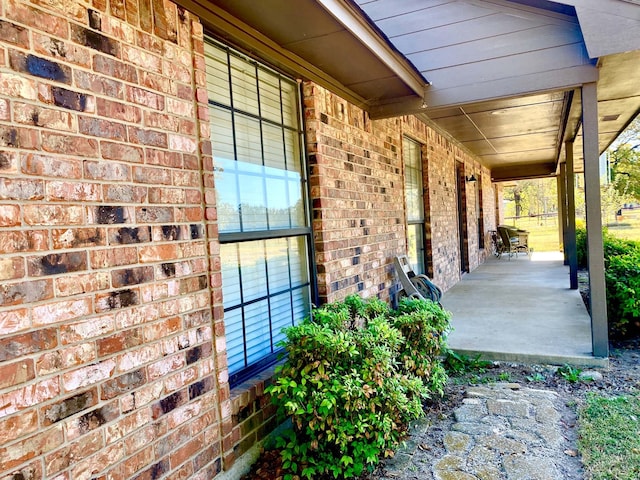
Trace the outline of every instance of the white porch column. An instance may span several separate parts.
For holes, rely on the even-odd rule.
[[[593,354],[597,357],[607,357],[609,353],[605,282],[604,269],[600,190],[597,99],[597,83],[589,83],[582,86],[582,107],[584,170],[588,251],[588,262],[590,286],[591,319],[592,329]]]

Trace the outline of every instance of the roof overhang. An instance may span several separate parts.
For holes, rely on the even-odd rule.
[[[640,6],[635,0],[427,0],[415,1],[373,0],[177,0],[180,4],[200,17],[206,29],[239,48],[298,78],[312,80],[368,111],[372,119],[413,114],[434,122],[458,140],[492,170],[495,181],[555,175],[567,141],[575,141],[576,168],[581,169],[580,86],[597,81],[600,116],[599,147],[603,152],[640,111]]]

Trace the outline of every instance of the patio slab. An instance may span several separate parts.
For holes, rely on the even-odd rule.
[[[535,364],[568,364],[580,366],[608,367],[608,359],[592,356],[591,320],[578,291],[569,289],[569,269],[564,264],[560,253],[533,253],[529,256],[520,254],[509,259],[504,255],[499,259],[492,257],[472,272],[464,275],[461,281],[445,293],[442,299],[443,307],[453,313],[452,324],[454,329],[448,339],[449,346],[457,352],[473,356],[481,353],[483,359]]]

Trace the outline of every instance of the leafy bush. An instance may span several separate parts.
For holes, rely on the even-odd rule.
[[[613,338],[636,337],[640,336],[640,249],[635,248],[628,251],[628,253],[610,257],[606,263],[605,276],[607,295],[607,306],[610,329],[610,333]]]
[[[446,378],[436,357],[443,348],[449,317],[440,307],[428,301],[403,300],[398,311],[393,311],[383,302],[377,299],[365,301],[356,296],[348,296],[345,301],[326,305],[313,311],[313,319],[286,330],[287,341],[283,344],[288,354],[285,364],[280,367],[275,382],[268,389],[280,414],[292,419],[292,429],[279,440],[284,466],[290,473],[284,478],[293,478],[294,474],[311,480],[327,476],[346,478],[357,476],[373,467],[384,456],[391,456],[394,448],[406,433],[408,422],[423,415],[422,401],[433,392],[441,392]]]
[[[607,309],[609,325],[609,334],[613,338],[636,337],[640,336],[640,243],[630,240],[621,239],[609,234],[606,227],[603,231],[603,238],[605,273],[607,305]],[[586,230],[583,228],[577,229],[578,265],[586,268],[587,260]]]

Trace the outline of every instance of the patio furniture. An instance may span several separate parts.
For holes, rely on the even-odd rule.
[[[528,236],[529,232],[512,226],[504,225],[499,225],[497,228],[498,233],[502,242],[502,247],[503,253],[508,253],[510,259],[513,254],[518,254],[519,252],[523,252],[528,255],[529,251],[528,242]]]
[[[413,298],[427,299],[439,304],[442,296],[442,290],[429,279],[426,275],[420,274],[415,274],[406,255],[403,255],[394,257],[394,266],[403,289],[398,293],[399,297],[405,296]]]

